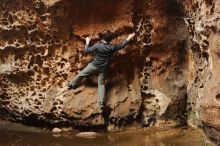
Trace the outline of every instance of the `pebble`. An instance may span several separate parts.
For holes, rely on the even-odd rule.
[[[90,138],[95,138],[101,135],[95,132],[81,132],[76,135],[77,137]]]
[[[54,133],[61,133],[62,131],[62,130],[58,128],[55,128],[51,131]]]
[[[73,131],[72,127],[68,127],[70,128],[62,128],[62,131],[65,132],[72,132]]]

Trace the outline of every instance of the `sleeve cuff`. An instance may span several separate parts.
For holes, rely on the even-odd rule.
[[[89,44],[86,44],[85,46],[85,50],[84,48],[85,51],[86,53],[89,46]]]
[[[128,44],[129,41],[126,39],[124,42],[124,44]]]

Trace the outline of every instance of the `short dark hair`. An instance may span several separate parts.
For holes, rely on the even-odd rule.
[[[107,31],[102,35],[104,36],[101,38],[107,42],[111,42],[115,37],[115,35],[111,32],[109,30]]]

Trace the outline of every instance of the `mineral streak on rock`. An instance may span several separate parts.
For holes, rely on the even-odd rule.
[[[219,135],[220,115],[219,111],[220,99],[220,92],[218,87],[220,83],[219,74],[219,59],[220,5],[220,0],[198,0],[194,1],[182,0],[119,0],[94,0],[81,1],[73,0],[2,0],[0,5],[0,113],[2,118],[8,119],[34,125],[45,126],[50,124],[55,125],[73,125],[79,127],[96,127],[103,126],[109,130],[113,131],[136,125],[143,126],[175,126],[187,123],[191,125],[201,126],[209,138],[219,145]],[[107,92],[106,103],[111,110],[103,113],[97,102],[98,97],[97,90],[97,76],[92,76],[83,80],[82,85],[77,91],[66,89],[65,84],[71,79],[91,61],[92,56],[84,53],[84,38],[91,35],[94,43],[100,40],[101,33],[108,29],[115,33],[117,37],[112,43],[118,43],[125,39],[128,34],[134,31],[137,37],[125,48],[115,53],[108,74],[106,85]]]

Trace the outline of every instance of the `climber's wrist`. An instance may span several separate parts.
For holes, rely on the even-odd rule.
[[[128,36],[126,40],[128,41],[132,40],[131,39],[130,35],[129,38]]]
[[[133,37],[134,39],[135,34],[136,33],[133,33],[129,35],[127,39],[127,41],[130,41]]]

